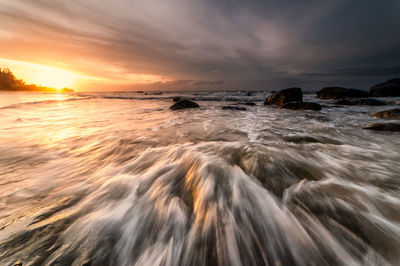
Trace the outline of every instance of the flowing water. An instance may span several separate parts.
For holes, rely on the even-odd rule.
[[[197,100],[202,108],[177,111],[169,111],[170,97],[178,94],[146,95],[139,93],[95,93],[66,95],[17,93],[0,93],[0,265],[12,265],[19,260],[25,265],[306,265],[400,265],[400,134],[376,132],[360,129],[364,125],[378,121],[371,113],[392,107],[365,107],[359,106],[333,107],[328,103],[321,112],[284,110],[261,105],[267,94],[226,93],[186,93],[187,97]],[[255,101],[257,106],[246,106],[247,111],[222,110],[221,106],[247,100]],[[393,106],[399,103],[398,99],[392,99]],[[315,100],[313,94],[304,97]]]

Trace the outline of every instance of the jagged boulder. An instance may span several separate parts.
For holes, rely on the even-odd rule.
[[[290,102],[283,105],[282,108],[286,109],[295,110],[313,110],[318,111],[322,109],[322,107],[320,104],[312,102]]]
[[[398,108],[394,108],[396,109],[383,110],[385,111],[378,112],[373,114],[373,116],[375,116],[379,118],[392,119],[400,119],[400,109]]]
[[[169,108],[172,110],[177,110],[189,108],[199,108],[200,106],[196,103],[187,99],[182,99],[174,104]]]
[[[392,79],[386,82],[378,84],[372,87],[371,86],[370,92],[373,96],[378,97],[400,97],[400,78],[395,78],[397,79]]]
[[[326,99],[336,99],[355,98],[365,98],[370,96],[369,93],[361,90],[355,89],[350,89],[339,87],[325,87],[320,90],[315,94],[317,94],[317,98]]]
[[[302,102],[303,96],[303,94],[301,88],[300,88],[294,87],[296,88],[291,88],[285,89],[275,93],[269,97],[265,100],[264,105],[278,105],[282,107],[285,103],[292,102]]]

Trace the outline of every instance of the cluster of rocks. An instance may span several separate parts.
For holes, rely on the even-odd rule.
[[[371,88],[369,92],[356,89],[352,89],[340,87],[326,87],[316,92],[317,98],[327,100],[336,100],[334,106],[352,105],[385,106],[386,102],[369,97],[400,97],[400,79],[393,79],[383,83],[377,84]],[[308,110],[319,111],[323,108],[321,104],[314,102],[307,102],[303,101],[303,93],[301,88],[295,87],[276,91],[264,101],[264,105],[279,106],[280,108],[294,110]],[[188,99],[176,96],[171,99],[175,103],[169,108],[172,110],[178,110],[188,108],[199,108],[198,104]],[[400,123],[377,123],[363,128],[366,129],[381,131],[393,131],[400,132]],[[396,108],[372,114],[378,118],[391,119],[400,119],[400,109]],[[247,111],[245,107],[238,105],[245,105],[252,106],[256,104],[252,102],[240,102],[235,105],[221,106],[222,109],[226,110]]]
[[[381,106],[387,105],[387,103],[383,101],[368,97],[400,97],[400,79],[393,79],[386,82],[378,84],[372,87],[369,92],[355,89],[350,89],[339,87],[326,87],[317,92],[317,98],[324,99],[328,99],[337,100],[334,105],[358,105]],[[366,129],[380,131],[389,131],[400,132],[400,123],[376,123],[362,128]],[[375,116],[379,118],[392,119],[400,119],[400,109],[397,108],[393,109],[387,110],[373,114]]]
[[[190,108],[199,108],[200,106],[195,102],[191,100],[178,96],[175,96],[170,100],[175,103],[170,107],[170,110],[178,110]],[[236,106],[234,105],[230,105],[222,106],[221,109],[226,110],[240,111],[244,111],[248,110],[244,107],[240,106],[237,105],[242,105],[253,106],[257,105],[253,102],[238,102]]]
[[[279,91],[274,93],[264,101],[264,105],[275,105],[285,109],[298,110],[314,110],[318,111],[322,109],[322,107],[320,104],[313,102],[303,102],[303,94],[301,88],[293,87],[295,88],[290,88]]]

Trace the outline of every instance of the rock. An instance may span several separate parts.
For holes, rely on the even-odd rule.
[[[169,108],[172,110],[177,110],[189,108],[199,108],[200,106],[196,103],[187,99],[182,99],[174,104]]]
[[[283,105],[282,108],[286,109],[295,110],[313,110],[318,111],[322,109],[322,107],[320,104],[312,102],[290,102]]]
[[[177,102],[183,99],[183,98],[179,96],[175,96],[170,100],[173,102]]]
[[[301,88],[288,88],[275,93],[271,96],[266,99],[264,103],[264,105],[278,105],[282,107],[285,103],[292,102],[302,102],[303,94]]]
[[[395,119],[400,119],[400,109],[398,108],[394,108],[396,109],[383,110],[385,111],[378,112],[373,114],[373,116],[380,117],[378,118]]]
[[[386,82],[378,84],[370,88],[370,93],[376,97],[400,97],[400,78],[395,78],[397,79],[392,79]]]
[[[136,93],[145,93],[142,91],[136,91]]]
[[[396,132],[400,132],[400,123],[376,123],[367,127],[363,127],[363,129],[379,131],[387,131]]]
[[[253,102],[240,102],[236,104],[241,105],[254,106],[257,104]]]
[[[247,96],[252,96],[253,92],[249,91],[248,93],[247,91]]]
[[[337,101],[336,100],[335,105],[353,105],[356,104],[352,101],[350,101],[346,99],[342,99]]]
[[[246,111],[247,109],[245,107],[237,106],[223,106],[222,109],[225,110],[233,110],[242,111]]]
[[[317,98],[326,99],[334,99],[355,98],[365,98],[370,96],[369,93],[361,90],[355,89],[348,89],[340,87],[325,87],[317,92]]]
[[[321,115],[317,115],[308,113],[304,115],[304,117],[310,119],[314,119],[318,121],[324,122],[328,122],[332,120],[329,117]]]
[[[359,105],[364,105],[375,106],[379,106],[386,105],[386,102],[384,102],[379,100],[367,98],[365,99],[360,99],[355,101],[354,104]]]
[[[322,143],[321,141],[313,137],[309,136],[287,136],[282,138],[287,142],[290,142],[298,144],[313,143]]]

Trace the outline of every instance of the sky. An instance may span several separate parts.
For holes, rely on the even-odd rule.
[[[130,0],[0,0],[0,66],[9,68],[28,83],[58,87],[71,87],[78,91],[119,90],[232,90],[277,89],[296,86],[306,89],[318,89],[324,86],[341,86],[366,89],[379,82],[400,76],[400,0],[337,0],[333,1],[313,0]]]

